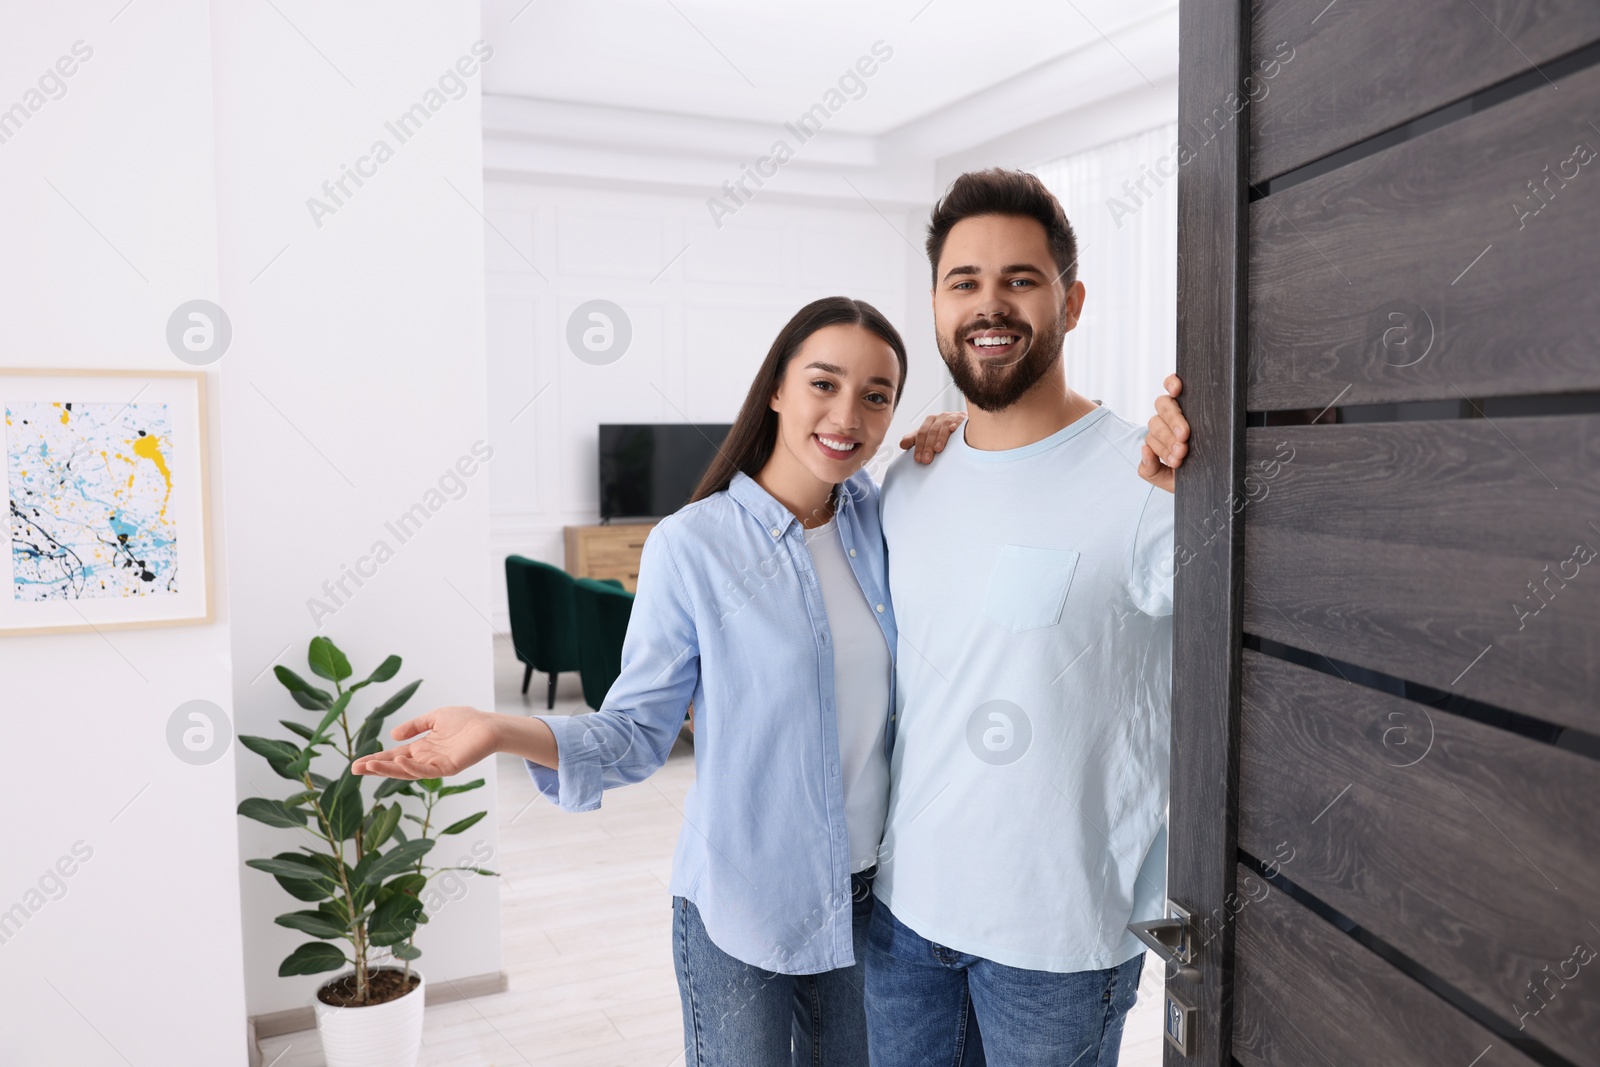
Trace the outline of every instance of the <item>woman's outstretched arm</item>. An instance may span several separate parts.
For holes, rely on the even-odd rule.
[[[411,780],[455,775],[496,752],[506,752],[553,769],[559,767],[556,740],[549,726],[539,719],[487,712],[467,706],[444,706],[396,726],[391,735],[396,741],[418,738],[409,744],[364,757],[354,762],[352,772]]]
[[[391,734],[397,742],[416,737],[411,743],[357,760],[353,773],[412,779],[450,776],[497,752],[507,752],[527,759],[537,788],[568,811],[598,808],[603,790],[645,779],[666,761],[699,678],[699,651],[692,606],[668,544],[665,523],[651,532],[642,551],[637,595],[621,653],[621,668],[601,709],[589,715],[527,717],[489,713],[466,706],[442,707],[397,726]]]

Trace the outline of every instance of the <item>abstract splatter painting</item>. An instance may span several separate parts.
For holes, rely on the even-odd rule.
[[[178,593],[178,530],[173,505],[174,460],[170,416],[167,403],[83,403],[28,401],[5,404],[6,455],[12,537],[12,581],[15,601],[35,601],[174,596]]]

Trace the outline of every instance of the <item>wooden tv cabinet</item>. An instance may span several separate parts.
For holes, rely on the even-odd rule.
[[[620,580],[627,591],[635,593],[641,554],[645,539],[655,523],[628,523],[564,527],[565,569],[575,577]]]

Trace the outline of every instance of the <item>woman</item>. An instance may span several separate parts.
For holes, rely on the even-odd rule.
[[[862,301],[833,296],[807,305],[778,334],[727,438],[688,505],[657,525],[645,543],[620,674],[595,715],[520,717],[447,706],[394,728],[396,741],[427,733],[411,744],[357,760],[355,772],[410,778],[451,776],[497,750],[523,756],[540,791],[568,811],[598,808],[604,789],[642,780],[665,763],[691,700],[695,709],[695,779],[673,864],[674,956],[683,1008],[687,1067],[763,1067],[804,1063],[859,1067],[867,1062],[860,959],[872,903],[870,888],[887,805],[895,639],[876,489],[863,467],[883,442],[904,384],[907,358],[901,337],[879,311]],[[928,461],[963,416],[931,416],[917,437],[918,459]]]

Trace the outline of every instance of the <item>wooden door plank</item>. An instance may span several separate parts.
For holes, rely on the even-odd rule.
[[[1199,914],[1219,908],[1234,887],[1236,750],[1240,640],[1240,540],[1227,508],[1234,491],[1243,449],[1243,289],[1245,222],[1243,123],[1230,121],[1210,144],[1181,168],[1178,179],[1177,371],[1184,381],[1183,405],[1192,429],[1191,449],[1179,481],[1175,506],[1178,525],[1197,522],[1221,508],[1229,516],[1220,533],[1183,563],[1174,579],[1174,678],[1185,679],[1172,695],[1171,791],[1185,802],[1173,804],[1169,833],[1168,896]],[[1180,8],[1179,114],[1182,124],[1200,122],[1216,101],[1240,85],[1246,60],[1247,5],[1236,0],[1187,0]],[[1198,1011],[1193,1055],[1185,1057],[1169,1044],[1165,1053],[1167,1067],[1225,1067],[1229,1063],[1231,928],[1196,961],[1203,978],[1198,985],[1185,983],[1184,995]]]
[[[1260,183],[1481,90],[1600,38],[1600,6],[1586,0],[1474,0],[1470,7],[1454,0],[1256,0],[1252,22],[1252,54],[1259,60],[1283,53],[1293,56],[1257,94],[1251,105],[1251,182]]]
[[[1249,408],[1263,410],[1600,389],[1600,243],[1593,238],[1600,229],[1600,67],[1593,67],[1251,204]]]
[[[1536,1063],[1277,890],[1244,904],[1238,915],[1234,1055],[1244,1067],[1343,1067],[1357,1064],[1412,1065],[1424,1067],[1530,1067]],[[1240,883],[1251,874],[1241,867]]]
[[[1600,929],[1595,916],[1600,872],[1600,765],[1591,759],[1248,650],[1244,655],[1240,753],[1240,848],[1252,855],[1278,862],[1289,880],[1352,919],[1516,1027],[1576,1062],[1600,1062]]]
[[[1600,438],[1600,415],[1535,418],[1256,428],[1247,432],[1245,629],[1250,633],[1557,723],[1600,733],[1600,706],[1595,680],[1600,668]],[[1179,542],[1201,536],[1185,528]]]

